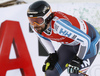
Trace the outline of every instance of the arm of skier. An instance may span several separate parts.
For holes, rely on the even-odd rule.
[[[38,36],[40,40],[41,43],[49,54],[52,53],[50,54],[55,53],[55,49],[50,39],[46,38],[43,36],[39,34],[38,35],[40,36]]]
[[[68,68],[68,72],[70,73],[77,73],[78,75],[79,69],[80,67],[83,62],[82,62],[86,55],[90,47],[91,42],[91,38],[86,34],[80,30],[78,29],[74,31],[74,33],[77,37],[76,36],[75,41],[79,42],[80,43],[78,51],[75,57],[71,60],[70,65]],[[72,68],[74,67],[75,69]],[[75,31],[76,31],[76,32],[75,33]],[[76,68],[77,68],[77,69],[76,70]],[[73,69],[73,72],[72,71]]]
[[[56,31],[57,33],[63,36],[65,36],[79,43],[79,47],[78,51],[76,55],[71,61],[69,64],[70,64],[68,68],[68,72],[71,73],[78,73],[80,67],[82,63],[82,61],[84,58],[86,54],[90,47],[91,42],[91,38],[84,32],[78,28],[72,25],[69,21],[62,19],[61,19],[57,21],[56,20],[55,25],[58,25],[59,27]]]
[[[56,51],[55,50],[51,41],[51,40],[48,39],[39,34],[38,33],[40,40],[40,41],[44,46],[48,52],[49,54],[48,58],[45,60],[45,66],[44,64],[42,69],[43,71],[44,72],[49,69],[52,70],[54,69],[54,67],[58,60],[58,56]]]

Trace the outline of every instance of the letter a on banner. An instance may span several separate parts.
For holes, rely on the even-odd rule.
[[[9,20],[6,21],[1,24],[0,33],[0,76],[6,76],[6,73],[8,70],[19,69],[21,70],[22,76],[36,76],[32,63],[27,47],[25,42],[24,37],[21,30],[19,22],[15,21],[7,21]],[[17,58],[15,59],[9,59],[10,52],[11,46],[12,43],[14,46],[15,51]]]

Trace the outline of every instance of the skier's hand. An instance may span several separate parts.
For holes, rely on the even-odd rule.
[[[69,64],[67,69],[68,73],[74,73],[78,74],[80,66],[81,66],[82,62],[82,61],[79,57],[75,56],[71,61]]]
[[[50,56],[46,59],[45,64],[45,66],[44,64],[42,68],[43,72],[44,72],[48,70],[49,68],[49,70],[53,70],[55,65],[56,64],[58,60],[58,56],[56,52],[48,55]]]

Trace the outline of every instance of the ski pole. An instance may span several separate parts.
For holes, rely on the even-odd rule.
[[[88,76],[88,75],[79,70],[79,73],[84,74],[82,75]],[[68,62],[65,66],[67,68],[69,66]]]

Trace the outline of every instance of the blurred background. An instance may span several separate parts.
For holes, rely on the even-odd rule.
[[[27,3],[31,3],[35,1],[38,1],[36,0],[0,0],[0,7],[4,7],[13,5]],[[52,3],[100,3],[100,0],[46,0],[47,2]]]

